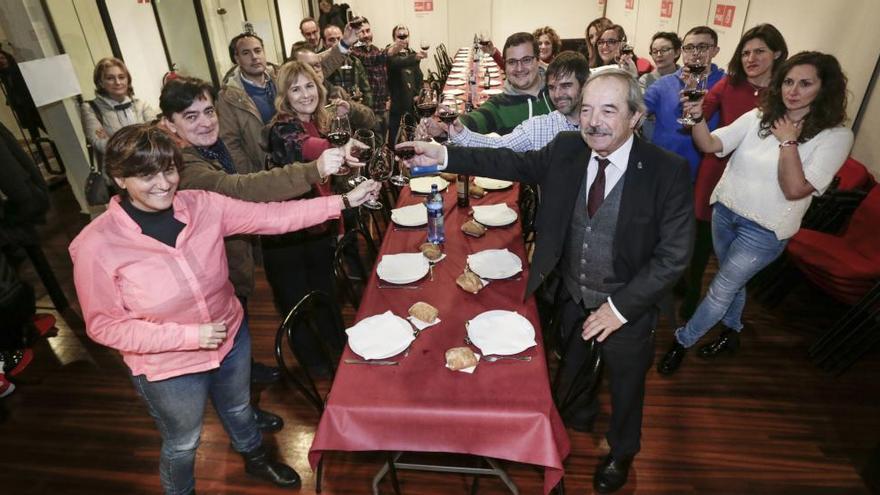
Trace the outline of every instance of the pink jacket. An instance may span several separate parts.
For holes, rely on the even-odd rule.
[[[241,233],[278,234],[310,227],[340,215],[341,200],[334,196],[280,203],[249,203],[206,191],[185,190],[177,192],[173,204],[176,218],[185,224],[174,248],[142,234],[139,227],[120,206],[118,197],[113,198],[107,212],[86,226],[68,248],[74,263],[74,280],[88,335],[96,342],[118,350],[134,375],[145,374],[148,380],[153,381],[217,368],[230,349],[243,318],[243,311],[229,280],[223,237]],[[199,350],[199,326],[206,323],[226,323],[228,337],[217,350]]]

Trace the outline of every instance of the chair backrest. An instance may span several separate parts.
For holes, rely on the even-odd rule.
[[[330,384],[347,340],[340,311],[335,301],[325,293],[320,291],[313,291],[302,298],[291,310],[282,322],[276,334],[275,345],[275,356],[277,364],[286,380],[302,393],[305,398],[315,407],[319,414],[323,412],[326,396],[319,391],[314,377],[304,363],[309,362],[303,354],[304,350],[294,344],[310,338],[314,345],[309,346],[311,352],[317,352],[324,361],[330,364]],[[295,369],[288,364],[287,355],[292,355],[299,366]]]
[[[840,190],[849,190],[858,189],[867,190],[871,188],[876,182],[871,174],[863,164],[849,156],[835,176],[839,179],[837,187]]]
[[[354,308],[358,309],[365,288],[377,256],[378,250],[372,239],[362,227],[358,226],[347,231],[337,245],[334,257],[334,271],[343,296]]]
[[[880,264],[880,236],[877,232],[880,221],[880,186],[875,185],[855,211],[843,236],[852,248],[867,258],[877,260]]]

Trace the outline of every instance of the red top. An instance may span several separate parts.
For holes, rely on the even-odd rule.
[[[703,114],[708,121],[716,112],[720,112],[719,128],[729,125],[739,117],[757,106],[761,94],[756,95],[756,88],[746,81],[738,85],[733,85],[726,75],[710,89],[703,102]],[[711,221],[711,207],[709,203],[712,192],[723,174],[728,158],[719,158],[713,153],[705,153],[699,166],[695,186],[695,211],[697,219],[703,221]]]

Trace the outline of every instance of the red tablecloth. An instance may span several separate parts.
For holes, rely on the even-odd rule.
[[[477,295],[466,293],[455,284],[456,277],[463,272],[468,254],[491,248],[506,248],[526,260],[518,222],[507,228],[492,228],[480,239],[465,236],[459,229],[471,211],[456,208],[454,183],[445,194],[446,257],[433,268],[433,281],[421,281],[419,290],[378,288],[378,279],[374,269],[357,316],[357,320],[389,310],[404,318],[413,302],[422,300],[438,307],[442,322],[425,330],[412,345],[409,355],[397,366],[340,365],[309,454],[311,466],[316,467],[323,451],[407,451],[465,453],[545,466],[544,492],[548,493],[563,476],[563,462],[570,448],[566,431],[552,400],[537,311],[533,298],[522,302],[528,271],[518,280],[493,281]],[[530,320],[536,329],[538,346],[525,352],[533,357],[531,362],[480,363],[473,375],[445,369],[445,350],[464,345],[465,321],[489,309],[515,310]],[[427,235],[424,230],[396,230],[392,230],[385,236],[380,255],[416,251]],[[493,193],[470,204],[491,204],[505,202],[515,209],[518,187]],[[424,196],[414,195],[405,187],[398,202],[401,206],[423,201]],[[342,359],[357,357],[347,348]]]

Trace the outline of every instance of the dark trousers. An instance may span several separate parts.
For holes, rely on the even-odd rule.
[[[323,291],[335,301],[336,293],[336,284],[333,269],[333,257],[331,247],[334,229],[329,229],[325,232],[318,234],[304,231],[276,236],[264,236],[262,244],[263,258],[267,279],[272,289],[274,302],[279,313],[283,317],[308,293],[315,290]],[[326,365],[319,357],[318,344],[303,331],[295,331],[294,346],[300,349],[307,362],[301,364],[312,367]],[[326,315],[329,322],[332,315]]]
[[[712,231],[711,223],[699,220],[696,223],[696,235],[693,254],[689,265],[684,275],[685,292],[679,313],[682,319],[689,320],[693,315],[701,299],[703,278],[713,248]]]
[[[654,352],[654,330],[657,318],[656,310],[652,309],[638,319],[625,324],[599,345],[599,353],[594,355],[601,357],[608,375],[611,400],[611,417],[606,437],[611,448],[611,453],[617,458],[635,455],[639,451],[646,375],[652,364]],[[564,385],[579,382],[577,374],[581,369],[594,370],[595,366],[583,366],[585,360],[590,357],[589,346],[581,337],[583,319],[590,313],[573,300],[564,289],[560,318],[562,343],[568,343],[564,351],[558,390],[563,389]],[[569,422],[580,424],[591,423],[598,410],[596,395],[584,394],[575,401],[564,418]]]

